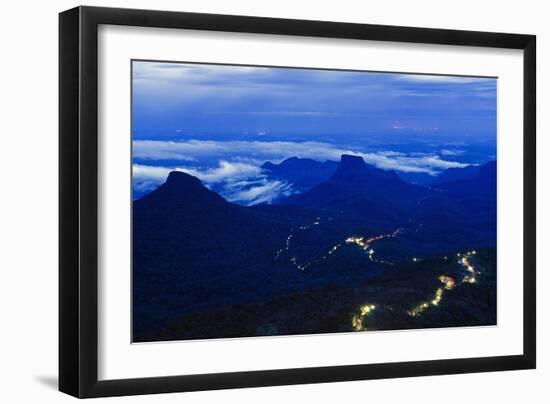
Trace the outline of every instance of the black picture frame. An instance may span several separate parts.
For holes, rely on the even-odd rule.
[[[85,7],[78,7],[59,14],[59,285],[59,391],[82,398],[282,385],[496,371],[536,368],[536,179],[536,37],[532,35],[480,32],[269,18],[175,12]],[[210,374],[203,374],[100,381],[98,377],[98,130],[98,30],[99,24],[187,29],[381,41],[519,49],[523,51],[524,68],[523,111],[524,248],[523,275],[523,354],[507,356],[289,369]]]

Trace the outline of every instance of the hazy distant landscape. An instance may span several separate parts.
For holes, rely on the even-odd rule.
[[[496,83],[495,79],[209,65],[133,62],[133,338],[135,342],[492,325],[496,324]]]

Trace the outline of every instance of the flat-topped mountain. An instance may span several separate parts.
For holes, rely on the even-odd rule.
[[[342,155],[341,160],[336,171],[330,179],[331,182],[340,183],[350,183],[357,185],[374,187],[401,186],[405,184],[394,171],[388,171],[377,168],[372,165],[366,164],[362,157],[351,155]]]
[[[405,182],[393,171],[386,171],[367,164],[361,156],[342,155],[341,160],[335,172],[328,180],[301,194],[293,195],[280,203],[284,204],[295,205],[312,208],[344,208],[356,204],[357,213],[365,213],[366,209],[387,210],[386,208],[404,208],[411,203],[411,200],[419,197],[428,190]]]

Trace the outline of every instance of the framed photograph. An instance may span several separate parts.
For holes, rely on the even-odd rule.
[[[60,13],[60,332],[59,390],[79,398],[433,375],[536,368],[535,277],[535,161],[536,39],[528,35],[173,12],[80,7]]]

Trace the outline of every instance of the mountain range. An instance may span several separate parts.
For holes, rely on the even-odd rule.
[[[165,183],[133,203],[133,324],[135,341],[149,340],[172,320],[187,313],[198,313],[235,305],[266,301],[283,294],[333,285],[348,287],[356,282],[378,276],[390,267],[413,258],[449,254],[469,248],[491,248],[496,246],[496,161],[472,168],[455,169],[443,175],[429,188],[404,182],[395,172],[382,170],[366,163],[360,156],[342,155],[340,163],[291,158],[280,164],[265,163],[262,167],[271,176],[291,183],[301,192],[270,205],[243,206],[231,203],[203,185],[199,179],[183,172],[170,172]],[[365,249],[363,240],[376,240],[376,251]]]

